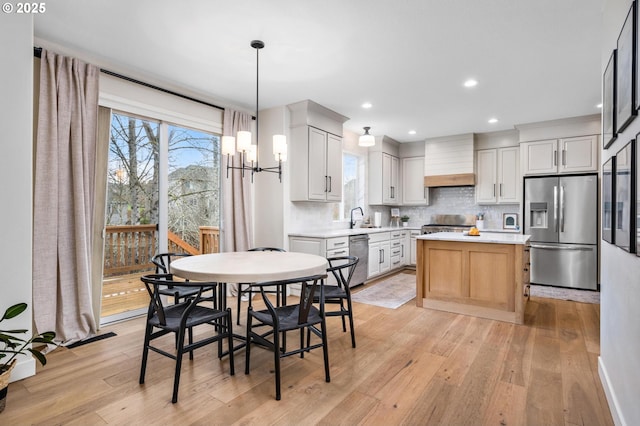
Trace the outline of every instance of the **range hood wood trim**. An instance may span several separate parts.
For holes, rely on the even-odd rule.
[[[471,173],[466,174],[460,174],[440,175],[424,176],[424,187],[462,186],[475,186],[475,174]]]

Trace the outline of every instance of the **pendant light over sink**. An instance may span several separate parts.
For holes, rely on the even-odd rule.
[[[263,172],[277,173],[281,183],[282,180],[282,162],[287,160],[287,144],[285,135],[273,135],[273,154],[279,166],[269,167],[260,167],[258,160],[259,128],[259,50],[265,47],[264,41],[254,40],[250,44],[256,51],[256,145],[251,144],[252,134],[248,131],[239,131],[236,137],[230,136],[222,136],[222,154],[227,156],[227,179],[229,176],[229,169],[237,169],[242,170],[242,177],[245,177],[245,171],[251,171],[251,180],[253,183],[253,174]],[[234,166],[230,165],[229,157],[234,155],[237,149],[241,156],[241,166]],[[244,163],[247,161],[250,165]]]
[[[365,131],[365,133],[359,137],[358,145],[363,147],[367,147],[374,146],[375,144],[375,139],[373,135],[369,134],[369,131],[370,127],[362,127]]]

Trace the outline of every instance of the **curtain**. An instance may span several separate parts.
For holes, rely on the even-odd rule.
[[[91,295],[92,233],[95,192],[96,130],[97,124],[99,68],[74,59],[48,52],[43,49],[41,59],[37,136],[35,154],[34,196],[33,275],[33,303],[35,324],[39,331],[52,330],[57,334],[56,340],[64,345],[79,341],[96,333],[96,324]]]
[[[250,177],[242,178],[242,170],[229,170],[229,178],[223,178],[223,224],[222,228],[223,238],[222,251],[228,252],[237,251],[245,251],[249,249],[253,240],[251,226],[252,220],[251,185]],[[238,131],[250,131],[252,118],[247,114],[229,109],[225,109],[223,121],[223,135],[235,137]],[[241,166],[240,155],[235,155],[228,158],[234,166]],[[236,295],[238,287],[234,284],[228,284],[228,292],[232,295]],[[222,173],[227,173],[223,169]],[[222,169],[227,166],[223,165]]]

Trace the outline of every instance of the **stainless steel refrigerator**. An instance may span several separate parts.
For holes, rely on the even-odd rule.
[[[554,286],[598,290],[598,228],[597,219],[598,211],[597,196],[598,180],[596,174],[574,176],[524,177],[524,233],[531,235],[531,283]]]

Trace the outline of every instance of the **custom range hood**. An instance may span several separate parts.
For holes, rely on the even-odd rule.
[[[425,142],[425,168],[424,187],[463,186],[475,186],[474,159],[474,135],[471,133],[459,135],[428,139]]]

